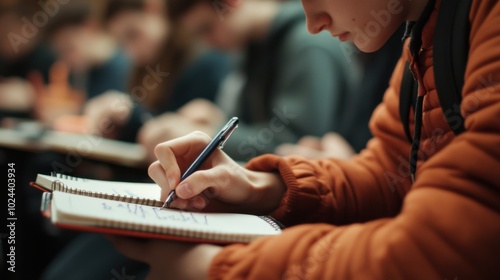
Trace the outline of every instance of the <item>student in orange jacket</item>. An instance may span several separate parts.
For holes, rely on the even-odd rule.
[[[465,132],[456,137],[444,119],[435,88],[432,57],[434,30],[440,0],[303,0],[309,32],[314,33],[326,30],[343,40],[352,40],[363,51],[376,51],[400,24],[406,21],[421,21],[423,33],[413,32],[414,40],[421,39],[422,43],[418,56],[411,56],[407,43],[402,58],[397,66],[383,102],[374,112],[370,126],[374,137],[360,155],[348,161],[332,160],[308,160],[267,155],[254,159],[244,168],[240,167],[221,151],[214,153],[205,167],[179,184],[180,174],[210,140],[208,136],[196,133],[161,144],[156,148],[157,162],[150,166],[150,175],[162,188],[162,200],[173,187],[181,199],[174,201],[175,207],[211,211],[235,211],[258,214],[270,213],[289,227],[281,235],[257,240],[249,244],[239,244],[223,247],[151,240],[135,241],[124,238],[114,238],[115,244],[122,253],[151,265],[150,278],[155,279],[459,279],[500,279],[500,47],[500,3],[496,0],[474,0],[470,12],[470,50],[462,95],[461,112],[465,119]],[[411,180],[407,166],[410,147],[399,117],[399,90],[406,60],[412,62],[412,70],[418,79],[423,103],[421,148],[415,182]],[[363,30],[373,18],[373,11],[390,11],[392,20],[367,40],[362,40]]]

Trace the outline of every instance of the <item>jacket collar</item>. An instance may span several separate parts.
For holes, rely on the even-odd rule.
[[[415,22],[408,21],[406,25],[406,29],[403,40],[410,37],[410,41],[409,46],[410,53],[413,58],[417,57],[420,50],[422,46],[422,32],[424,27],[428,21],[433,11],[436,4],[436,0],[429,0],[422,14],[419,19]]]

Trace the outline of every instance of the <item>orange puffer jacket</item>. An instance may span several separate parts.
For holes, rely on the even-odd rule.
[[[260,239],[248,245],[231,245],[222,250],[212,262],[209,279],[442,279],[500,279],[500,2],[496,0],[474,0],[470,14],[471,29],[469,58],[466,73],[461,111],[465,119],[465,132],[456,137],[446,122],[438,100],[433,73],[432,44],[437,14],[436,7],[422,29],[422,48],[413,69],[420,79],[423,95],[422,140],[415,183],[411,182],[408,161],[410,146],[399,117],[399,90],[406,60],[413,60],[407,47],[397,66],[383,102],[374,112],[370,125],[374,137],[362,153],[351,161],[327,160],[310,161],[298,158],[281,158],[270,155],[259,157],[249,163],[249,169],[280,173],[288,188],[280,206],[272,215],[290,227],[279,236]]]

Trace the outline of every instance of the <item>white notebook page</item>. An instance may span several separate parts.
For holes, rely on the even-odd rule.
[[[53,194],[52,206],[53,222],[69,223],[79,225],[99,225],[99,222],[104,220],[138,225],[158,226],[164,228],[180,229],[200,232],[249,235],[276,235],[280,232],[258,216],[239,214],[202,213],[165,209],[161,210],[157,207],[148,206],[76,195],[56,191]]]

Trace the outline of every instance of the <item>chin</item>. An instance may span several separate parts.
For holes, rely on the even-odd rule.
[[[384,44],[368,44],[359,45],[354,42],[354,43],[359,50],[366,53],[372,53],[377,51],[382,48],[382,47]]]
[[[382,47],[383,46],[376,47],[372,46],[368,46],[358,47],[359,46],[357,45],[355,46],[361,51],[365,53],[373,53],[381,49]]]
[[[372,37],[367,36],[363,33],[362,32],[360,36],[357,32],[353,39],[353,42],[359,50],[366,53],[370,53],[375,52],[382,48],[386,42],[387,42],[390,37],[391,34],[380,34],[380,36]]]

